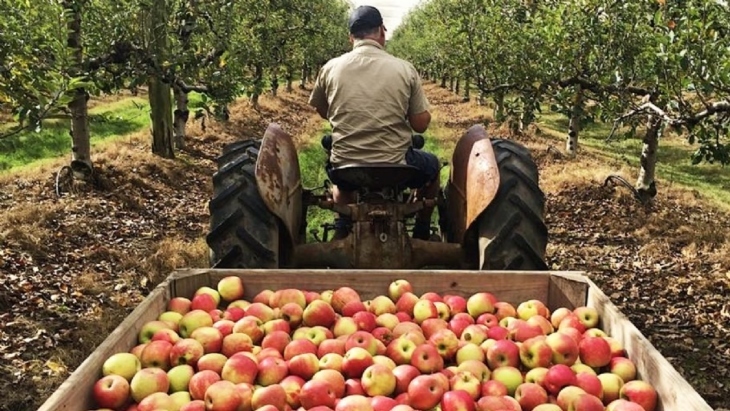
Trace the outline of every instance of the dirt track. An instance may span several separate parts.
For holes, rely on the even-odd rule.
[[[233,109],[231,124],[210,126],[205,132],[196,123],[187,149],[174,161],[157,159],[150,154],[145,135],[125,139],[94,156],[100,179],[95,187],[75,187],[76,192],[59,200],[54,195],[52,173],[60,163],[29,173],[0,179],[0,360],[0,388],[4,393],[0,410],[27,410],[38,406],[163,277],[176,267],[207,265],[207,249],[203,240],[208,224],[207,203],[215,157],[224,143],[234,139],[260,136],[269,120],[279,122],[294,135],[309,135],[320,126],[315,114],[304,105],[305,93],[298,92],[276,101],[263,99],[261,113],[254,112],[243,103]],[[534,136],[515,136],[531,148],[541,168],[541,183],[548,196],[549,262],[555,270],[586,270],[713,406],[726,405],[730,394],[730,277],[729,240],[730,219],[692,196],[688,190],[662,191],[651,207],[638,206],[627,193],[601,186],[597,177],[611,172],[613,166],[586,155],[573,162],[548,154],[545,149],[556,141]],[[427,88],[438,118],[454,139],[464,127],[481,120],[480,109],[472,104],[462,104],[451,94],[430,84]],[[582,177],[573,175],[576,168],[589,170]]]

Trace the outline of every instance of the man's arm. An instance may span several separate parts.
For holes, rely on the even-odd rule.
[[[328,119],[328,115],[329,105],[327,97],[326,92],[324,81],[324,67],[317,77],[316,81],[309,99],[309,104],[314,107],[319,115],[324,119]]]
[[[431,119],[431,115],[429,111],[425,111],[414,115],[410,115],[408,118],[411,127],[414,131],[418,133],[422,133],[426,131],[430,123]]]
[[[429,111],[429,103],[425,95],[420,78],[417,71],[413,67],[413,80],[411,86],[411,94],[409,104],[408,120],[411,127],[415,132],[420,133],[425,132],[430,124],[431,119],[431,115]]]

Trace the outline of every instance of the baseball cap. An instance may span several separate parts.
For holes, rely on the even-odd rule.
[[[382,25],[383,21],[381,14],[375,7],[369,6],[360,6],[354,10],[349,20],[349,29],[350,33],[354,33],[369,29],[373,29]]]

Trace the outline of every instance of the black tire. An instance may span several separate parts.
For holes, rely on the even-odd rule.
[[[211,251],[211,266],[215,268],[279,268],[279,247],[280,225],[277,217],[268,210],[259,193],[254,174],[260,146],[260,140],[250,140],[231,144],[225,147],[218,159],[218,170],[213,177],[214,194],[209,203],[211,230],[205,239]]]
[[[539,186],[538,169],[528,149],[515,141],[499,139],[493,139],[492,143],[500,174],[500,184],[496,197],[489,206],[477,219],[479,264],[479,269],[500,270],[546,270],[545,256],[548,237],[548,231],[544,221],[545,197]]]

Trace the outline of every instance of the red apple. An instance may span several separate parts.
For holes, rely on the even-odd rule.
[[[190,334],[190,338],[197,340],[203,347],[205,353],[213,353],[221,351],[223,336],[219,330],[211,326],[206,327],[201,327],[196,329]]]
[[[467,302],[465,298],[461,296],[457,295],[443,295],[443,301],[449,308],[452,318],[459,313],[464,313],[468,314],[467,311]]]
[[[527,369],[531,369],[543,367],[544,368],[549,367],[552,361],[553,351],[546,341],[545,337],[539,336],[541,337],[534,337],[524,341],[520,348],[520,358],[522,363]]]
[[[362,301],[358,292],[353,289],[349,287],[341,287],[333,292],[332,297],[330,303],[333,309],[338,313],[342,313],[344,305],[352,301]]]
[[[568,335],[561,333],[554,333],[549,335],[548,335],[545,341],[552,350],[552,362],[555,364],[562,364],[572,366],[578,358],[579,352],[578,344]]]
[[[474,374],[469,371],[457,371],[457,373],[449,379],[450,386],[449,389],[453,391],[459,390],[467,393],[473,402],[481,396],[481,380],[477,378]]]
[[[508,395],[508,390],[505,384],[499,381],[493,380],[489,380],[487,381],[483,381],[480,386],[480,397],[489,396],[504,396]]]
[[[433,373],[442,370],[444,367],[444,360],[439,353],[437,349],[434,345],[427,343],[417,346],[414,350],[411,359],[411,365],[415,366],[422,373]]]
[[[259,318],[254,316],[247,315],[242,318],[236,322],[233,328],[233,333],[242,333],[246,334],[250,337],[254,344],[259,344],[264,336],[263,326],[263,322]]]
[[[606,411],[645,411],[643,407],[639,404],[622,399],[618,399],[613,401],[606,407]]]
[[[298,376],[308,381],[320,369],[319,360],[315,354],[311,353],[302,353],[304,354],[299,354],[288,360],[288,366],[289,374],[292,375]]]
[[[596,375],[586,372],[581,372],[576,374],[576,386],[581,388],[587,393],[592,395],[600,399],[604,398],[603,397],[603,388],[601,382]]]
[[[130,396],[130,386],[128,381],[120,375],[111,374],[101,378],[94,384],[92,393],[94,400],[99,408],[104,408],[117,409],[124,405]]]
[[[517,401],[513,398],[509,396],[487,396],[480,398],[477,402],[477,410],[482,411],[521,411],[521,407]]]
[[[489,368],[494,369],[501,366],[507,366],[518,367],[520,364],[520,350],[514,342],[510,340],[498,340],[489,347],[486,352],[486,357]]]
[[[443,386],[438,381],[434,375],[421,375],[414,378],[409,384],[407,393],[410,400],[410,405],[415,408],[424,410],[433,408],[439,403],[445,391]]]
[[[368,399],[371,405],[373,411],[392,411],[395,407],[399,405],[397,401],[393,398],[388,397],[384,396],[376,396]]]
[[[374,363],[372,354],[363,348],[361,347],[353,347],[344,354],[342,366],[342,372],[349,378],[360,378],[365,369]]]
[[[288,368],[286,360],[274,357],[268,357],[261,360],[258,364],[258,371],[256,383],[263,386],[267,386],[280,383],[279,382],[288,375]]]
[[[308,353],[317,355],[318,348],[316,344],[312,340],[306,339],[297,339],[299,340],[294,340],[287,344],[285,348],[284,347],[283,358],[287,361],[298,355]]]
[[[322,380],[310,380],[303,385],[300,391],[299,398],[301,405],[305,409],[310,409],[317,406],[326,406],[334,409],[336,396],[330,384]]]
[[[568,366],[562,364],[558,364],[550,367],[544,378],[544,386],[549,393],[553,395],[557,395],[563,387],[576,384],[576,376],[574,371]]]
[[[521,406],[523,411],[531,411],[540,404],[547,403],[548,399],[548,395],[544,388],[537,384],[533,383],[524,383],[517,387],[515,394],[515,398]]]
[[[191,378],[189,384],[189,391],[192,398],[196,400],[204,400],[206,391],[212,384],[221,380],[220,376],[216,373],[210,370],[203,370],[195,373]]]
[[[473,398],[464,391],[460,390],[452,390],[444,393],[440,403],[440,409],[443,411],[474,411],[476,408],[476,404]]]
[[[392,359],[397,364],[410,364],[416,345],[414,342],[403,337],[397,337],[386,347],[386,355]]]
[[[570,402],[568,407],[568,411],[604,411],[604,406],[601,401],[601,400],[594,396],[589,394],[582,394]]]
[[[321,300],[315,300],[305,308],[302,317],[304,325],[310,327],[317,326],[330,327],[336,322],[336,314],[333,306]]]
[[[336,407],[335,405],[334,411],[375,411],[370,399],[362,395],[353,395],[351,396],[345,397],[336,402]]]
[[[555,403],[563,410],[567,410],[572,402],[580,396],[587,394],[584,390],[576,386],[569,385],[561,389],[557,395]]]
[[[345,379],[342,373],[332,370],[323,369],[316,373],[312,378],[312,380],[321,380],[327,382],[333,390],[336,398],[342,398],[345,394]]]
[[[584,337],[579,344],[579,353],[581,362],[593,368],[599,368],[607,365],[610,363],[611,355],[611,350],[607,341],[601,337]]]
[[[229,381],[235,384],[245,383],[250,384],[254,383],[259,372],[257,363],[249,356],[241,353],[237,353],[227,359],[221,372],[221,377],[225,380]]]
[[[179,313],[183,315],[190,311],[191,302],[188,298],[182,297],[174,297],[168,302],[167,306],[167,310],[172,311]]]
[[[170,369],[170,354],[173,346],[170,342],[161,340],[149,342],[146,347],[142,351],[140,360],[142,368],[147,368],[154,367],[162,369],[166,371]]]
[[[625,399],[638,404],[642,406],[645,411],[653,411],[656,409],[657,401],[657,392],[651,385],[644,381],[638,380],[627,381],[621,388],[619,394],[621,399]]]
[[[208,294],[198,294],[192,298],[191,303],[191,310],[201,310],[207,312],[209,312],[216,309],[218,304],[212,295]]]
[[[416,376],[420,375],[420,371],[415,367],[409,364],[402,364],[397,366],[393,369],[393,373],[396,379],[396,383],[395,394],[400,394],[406,392],[410,383]]]
[[[241,405],[242,399],[238,391],[233,383],[228,381],[218,381],[209,386],[205,393],[204,399],[207,411],[237,411]]]
[[[286,392],[282,386],[278,384],[273,384],[268,386],[257,388],[253,393],[251,400],[251,409],[258,410],[265,406],[273,406],[279,411],[284,410],[287,405],[287,396]]]

